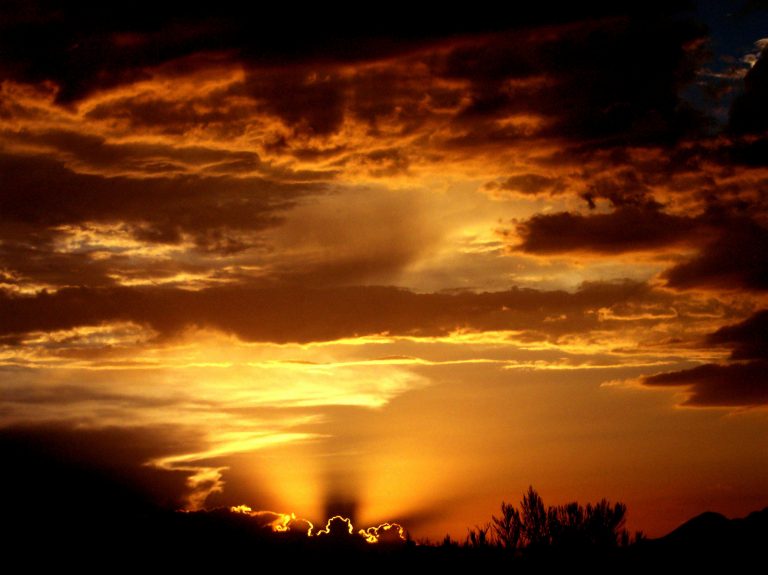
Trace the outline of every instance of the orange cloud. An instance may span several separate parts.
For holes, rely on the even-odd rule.
[[[348,536],[353,534],[354,528],[349,518],[342,517],[338,515],[328,519],[326,526],[322,529],[317,531],[316,535],[320,536],[339,537]]]
[[[730,361],[726,363],[707,363],[685,370],[661,373],[644,377],[642,383],[650,387],[678,386],[686,388],[688,396],[683,405],[713,407],[755,407],[768,405],[768,371],[768,310],[761,310],[740,323],[723,327],[708,336],[707,341],[708,345],[731,347]]]
[[[230,507],[230,511],[234,513],[246,515],[253,518],[259,522],[264,524],[275,532],[299,531],[309,536],[312,534],[313,525],[308,520],[297,518],[295,513],[287,514],[261,510],[257,511],[252,510],[249,506],[243,504]]]
[[[576,292],[517,289],[492,293],[419,294],[402,289],[378,287],[356,287],[313,289],[297,288],[212,288],[195,291],[161,288],[64,289],[54,294],[17,297],[0,296],[0,307],[6,318],[0,333],[10,335],[42,330],[56,330],[111,321],[130,321],[148,326],[163,336],[173,336],[192,326],[208,327],[236,334],[242,339],[251,341],[296,342],[328,341],[341,338],[376,334],[438,336],[464,329],[469,331],[522,330],[560,335],[611,326],[611,317],[598,310],[617,306],[659,304],[673,306],[695,322],[696,314],[718,306],[712,301],[690,302],[642,283],[623,281],[586,283]]]
[[[366,542],[371,543],[396,543],[405,541],[404,531],[403,527],[396,523],[384,523],[378,526],[359,530],[359,534],[365,538]]]

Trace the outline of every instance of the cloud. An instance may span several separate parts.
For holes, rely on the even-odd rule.
[[[663,276],[671,287],[678,288],[711,287],[729,290],[768,290],[768,229],[752,219],[741,218],[728,221],[719,236],[702,248],[698,255],[665,271]]]
[[[368,543],[379,543],[391,545],[394,544],[400,544],[405,541],[404,530],[402,526],[396,523],[385,523],[375,527],[370,527],[364,530],[362,528],[358,533],[365,538]]]
[[[547,194],[553,195],[563,193],[567,190],[562,179],[556,177],[546,176],[534,173],[523,174],[512,176],[500,182],[491,182],[485,186],[486,189],[497,192],[502,191],[514,192],[526,195]]]
[[[735,360],[752,359],[768,359],[768,310],[761,310],[742,322],[737,324],[722,327],[708,337],[707,341],[712,344],[729,346],[733,348],[731,358]]]
[[[329,183],[356,177],[387,178],[476,171],[478,166],[509,175],[504,159],[519,145],[543,164],[542,149],[558,148],[558,162],[581,164],[590,157],[635,141],[665,145],[686,131],[687,116],[677,94],[700,55],[690,46],[702,33],[686,19],[666,18],[684,11],[679,5],[661,10],[658,17],[640,16],[639,6],[611,7],[598,3],[552,14],[539,8],[488,24],[464,15],[448,23],[414,28],[404,22],[392,22],[403,34],[396,40],[377,23],[367,22],[359,31],[309,28],[295,47],[273,29],[256,36],[243,28],[243,20],[223,11],[213,20],[189,13],[180,20],[166,10],[154,11],[150,21],[79,21],[69,9],[50,14],[33,9],[24,20],[13,16],[6,20],[9,76],[20,82],[49,79],[55,86],[32,97],[20,88],[6,87],[7,105],[23,107],[5,133],[10,149],[8,193],[0,205],[12,220],[38,227],[87,222],[122,221],[132,225],[135,236],[149,242],[179,242],[188,234],[200,248],[229,253],[245,250],[256,242],[253,233],[267,229],[307,195],[327,192]],[[495,180],[502,189],[563,195],[564,185],[578,179],[532,166],[519,166],[518,174]],[[585,174],[576,190],[619,203],[618,192],[605,191],[595,174]],[[70,26],[28,54],[19,49],[20,29],[33,37],[48,35],[55,24]],[[57,46],[89,57],[45,58]],[[341,268],[365,268],[369,261],[351,258]],[[57,161],[29,158],[30,148]],[[69,104],[66,111],[45,99],[52,97]],[[354,40],[355,51],[344,50],[342,39]],[[64,192],[47,198],[52,182]],[[618,152],[612,163],[632,163]],[[642,181],[631,194],[647,194]],[[649,34],[658,39],[651,47],[645,40]]]
[[[314,526],[309,520],[297,518],[294,513],[287,514],[261,510],[253,510],[248,505],[231,506],[229,511],[234,514],[244,515],[252,519],[255,524],[263,528],[268,528],[277,533],[289,532],[308,536],[318,536],[347,537],[353,535],[354,527],[350,519],[339,515],[335,515],[328,519],[324,528],[319,529],[313,534]],[[360,529],[357,533],[369,543],[397,544],[405,541],[403,526],[396,523],[383,523],[383,524],[365,529]]]
[[[768,138],[764,137],[756,137],[751,136],[731,142],[723,151],[728,160],[737,165],[742,165],[750,167],[763,167],[768,165]]]
[[[46,2],[10,2],[0,10],[0,425],[34,424],[53,463],[33,463],[28,492],[18,464],[4,493],[54,493],[34,510],[44,517],[54,499],[72,490],[71,516],[89,491],[128,506],[148,498],[154,507],[226,505],[247,501],[264,509],[290,509],[317,516],[389,518],[389,509],[422,509],[420,527],[437,526],[478,504],[477,476],[494,490],[516,472],[564,462],[546,450],[579,443],[584,418],[595,412],[635,414],[604,427],[620,443],[590,442],[583,469],[646,433],[653,401],[604,392],[601,377],[641,377],[646,385],[688,393],[688,406],[765,406],[765,311],[736,324],[760,305],[766,285],[766,142],[763,132],[765,55],[750,69],[727,126],[716,123],[728,113],[695,96],[708,43],[689,2],[534,4],[506,11],[480,5],[440,16],[392,5],[349,26],[349,15],[318,4],[296,19],[295,6],[235,8],[226,0],[203,8],[135,4],[92,10],[71,2],[52,11]],[[500,469],[485,444],[524,444],[540,433],[543,449],[522,449],[518,470]],[[472,495],[424,510],[430,480]],[[262,513],[256,523],[305,531],[310,526],[281,514]],[[424,466],[473,472],[438,474],[414,491],[408,477],[424,478]],[[526,405],[531,425],[506,425],[516,405]],[[672,461],[647,452],[649,474]],[[11,449],[13,462],[22,462],[26,438]],[[386,525],[364,531],[366,537],[395,534]],[[475,430],[446,443],[454,428]],[[715,443],[705,456],[714,461],[722,446]],[[96,461],[114,450],[114,464]]]
[[[457,330],[526,330],[555,335],[580,332],[599,326],[603,329],[612,324],[600,317],[597,310],[626,304],[661,303],[677,306],[673,300],[642,283],[626,281],[585,283],[576,293],[515,288],[505,291],[485,293],[416,293],[403,289],[375,286],[320,288],[289,287],[263,288],[233,287],[209,288],[196,291],[168,288],[65,288],[53,293],[40,293],[33,296],[12,296],[0,293],[0,335],[7,336],[40,331],[62,330],[78,326],[92,326],[111,321],[128,321],[149,327],[163,337],[172,337],[191,327],[206,327],[234,334],[245,341],[300,342],[324,341],[375,334],[430,336],[446,335]]]
[[[764,103],[768,98],[768,47],[764,47],[758,59],[745,75],[743,91],[734,100],[730,111],[729,126],[732,131],[741,134],[764,134],[768,129],[768,112]]]
[[[61,84],[60,101],[72,102],[97,89],[139,78],[143,69],[192,53],[203,51],[233,51],[244,59],[265,64],[292,62],[309,59],[353,62],[412,49],[428,40],[433,41],[458,35],[576,21],[640,12],[640,2],[612,7],[603,2],[585,2],[556,11],[544,7],[530,6],[489,20],[486,9],[446,15],[438,20],[427,14],[403,18],[403,8],[380,11],[375,19],[360,20],[354,28],[347,25],[340,10],[312,8],[300,23],[287,7],[276,7],[267,21],[257,8],[223,2],[206,10],[178,10],[174,3],[162,7],[141,3],[135,8],[87,12],[76,2],[54,11],[44,5],[35,5],[19,11],[12,2],[3,7],[2,47],[6,62],[4,73],[32,82],[50,80]],[[653,9],[679,13],[679,6],[658,2]]]
[[[350,519],[338,515],[333,517],[329,518],[324,528],[317,531],[316,536],[326,536],[330,538],[343,539],[352,537],[354,528]]]
[[[517,237],[519,243],[509,246],[514,250],[534,254],[587,253],[608,256],[643,251],[662,255],[673,247],[683,248],[694,254],[662,271],[661,276],[669,287],[680,289],[709,288],[723,290],[765,290],[768,285],[768,232],[759,215],[764,208],[760,199],[740,186],[733,190],[721,190],[719,196],[710,195],[710,191],[700,190],[707,195],[692,214],[670,213],[654,202],[639,205],[632,202],[624,204],[622,200],[612,200],[617,207],[609,213],[593,213],[565,212],[538,214],[517,224],[516,234],[504,229],[500,233],[511,242]]]
[[[322,189],[310,184],[281,183],[263,178],[245,178],[181,176],[150,177],[138,180],[123,176],[105,177],[74,172],[47,158],[5,155],[0,156],[0,164],[5,184],[0,192],[0,212],[5,225],[36,227],[39,234],[60,226],[84,224],[91,222],[113,223],[120,222],[130,227],[134,236],[146,242],[163,243],[180,243],[184,234],[190,235],[202,248],[227,250],[229,233],[261,230],[274,225],[279,221],[278,213],[292,204],[298,197]]]
[[[691,241],[692,233],[697,231],[699,224],[695,218],[668,214],[654,206],[646,207],[621,207],[609,213],[584,215],[577,213],[566,212],[536,215],[518,225],[517,232],[522,240],[517,249],[531,253],[562,253],[582,251],[609,254],[637,251],[651,250]]]
[[[720,328],[706,338],[706,344],[732,347],[730,362],[721,364],[709,363],[685,370],[670,372],[644,377],[642,382],[648,386],[684,386],[689,394],[683,405],[696,406],[754,407],[768,405],[768,310],[762,310],[740,323]]]
[[[255,523],[262,527],[269,528],[273,531],[278,532],[295,531],[309,535],[313,527],[311,523],[306,520],[296,517],[294,513],[288,514],[262,510],[252,510],[249,506],[241,504],[236,506],[231,506],[230,510],[232,513],[245,515],[253,519]]]
[[[648,386],[686,386],[689,396],[682,405],[700,407],[750,407],[768,405],[768,379],[766,375],[768,368],[768,361],[759,360],[743,364],[735,363],[726,365],[710,364],[702,365],[691,369],[645,377],[642,382]]]
[[[6,9],[0,44],[5,60],[2,71],[7,78],[28,84],[54,83],[57,103],[72,106],[103,92],[146,81],[162,70],[178,74],[203,68],[212,62],[246,71],[242,89],[230,95],[245,96],[298,132],[324,136],[338,131],[349,114],[364,120],[376,132],[379,119],[399,115],[406,130],[411,130],[437,111],[429,102],[464,102],[463,110],[453,123],[454,142],[507,142],[522,133],[499,125],[516,114],[545,117],[545,132],[558,138],[590,138],[598,147],[629,141],[668,141],[683,133],[692,120],[677,95],[678,88],[690,79],[698,54],[684,47],[703,34],[687,20],[684,6],[658,3],[652,18],[647,6],[611,6],[596,1],[556,11],[533,7],[488,20],[482,9],[437,20],[427,17],[400,18],[397,9],[350,28],[325,9],[316,14],[323,26],[300,24],[286,14],[254,33],[251,23],[261,20],[248,9],[218,8],[204,15],[185,11],[184,15],[155,7],[143,19],[126,12],[82,18],[74,7],[52,13],[32,8],[24,19]],[[242,105],[198,106],[147,100],[142,93],[123,100],[112,113],[146,127],[150,117],[165,128],[189,121],[217,124],[233,110],[243,110]],[[102,118],[112,104],[92,110],[92,118]],[[208,102],[222,104],[220,91]]]
[[[42,155],[57,159],[67,168],[75,172],[113,177],[118,176],[140,178],[149,176],[172,177],[181,175],[226,176],[225,166],[249,166],[249,171],[245,173],[240,169],[233,169],[233,176],[249,175],[267,175],[271,170],[262,163],[257,153],[243,150],[238,151],[191,145],[174,145],[165,142],[159,143],[138,142],[126,143],[109,142],[105,137],[73,131],[51,130],[32,134],[28,133],[22,136],[5,134],[4,140],[10,149],[21,145],[40,150]],[[208,166],[216,169],[206,174]]]
[[[498,35],[493,42],[458,47],[449,58],[444,72],[446,76],[469,80],[472,101],[462,115],[474,125],[472,137],[465,133],[461,141],[467,143],[482,140],[481,129],[504,139],[504,132],[485,119],[505,117],[517,112],[538,116],[544,120],[538,134],[576,141],[593,148],[640,143],[673,141],[688,130],[695,129],[697,120],[680,102],[678,88],[691,79],[695,63],[699,57],[695,51],[683,49],[702,34],[700,30],[681,19],[673,25],[670,20],[647,18],[636,19],[616,17],[553,28]],[[534,83],[519,82],[535,77],[544,80]],[[515,139],[515,131],[510,131],[506,139]],[[650,34],[657,40],[650,44],[646,41]]]
[[[338,131],[344,118],[347,82],[335,69],[326,69],[313,67],[308,69],[266,70],[256,70],[246,78],[245,86],[250,95],[265,106],[266,110],[278,116],[288,125],[301,129],[308,130],[313,134],[325,135]]]

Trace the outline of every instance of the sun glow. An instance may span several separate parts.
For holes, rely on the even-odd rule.
[[[321,537],[325,536],[344,537],[355,537],[355,529],[350,519],[339,515],[333,516],[326,521],[325,527],[313,533],[314,525],[309,520],[297,517],[295,513],[288,514],[262,510],[254,511],[249,505],[241,504],[228,508],[231,513],[243,515],[253,518],[276,533],[298,532],[303,533],[308,537]],[[406,541],[404,528],[400,524],[387,522],[379,525],[357,530],[357,534],[367,543],[393,543]]]
[[[403,527],[396,523],[385,523],[375,527],[370,527],[364,530],[362,528],[358,533],[365,538],[366,542],[370,543],[389,542],[401,540],[402,541],[406,540]]]
[[[293,513],[288,514],[269,511],[255,511],[248,505],[243,504],[230,507],[230,512],[249,516],[263,522],[265,526],[271,528],[273,532],[280,533],[296,531],[311,536],[314,527],[311,522],[303,518],[299,518]]]

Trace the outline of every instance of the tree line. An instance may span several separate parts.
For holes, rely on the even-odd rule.
[[[583,506],[575,501],[562,505],[545,507],[542,498],[531,485],[517,506],[502,501],[500,515],[494,515],[488,524],[470,529],[465,543],[470,547],[497,546],[513,551],[552,548],[575,548],[592,547],[609,548],[629,545],[631,540],[628,531],[624,528],[627,508],[622,502],[612,503],[605,499]],[[643,538],[639,531],[634,537],[635,541]]]

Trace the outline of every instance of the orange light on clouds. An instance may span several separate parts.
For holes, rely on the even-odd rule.
[[[365,538],[367,543],[391,542],[389,541],[398,540],[405,541],[404,528],[396,523],[385,523],[378,526],[365,529],[360,529],[358,533]]]
[[[437,538],[485,523],[498,504],[533,484],[553,503],[608,498],[629,504],[629,526],[657,535],[706,508],[740,515],[766,505],[768,462],[765,450],[768,214],[760,84],[762,40],[744,41],[750,52],[723,56],[732,68],[712,81],[703,29],[653,14],[638,27],[630,16],[562,15],[415,37],[343,36],[326,46],[317,36],[296,34],[289,51],[224,18],[196,22],[188,30],[160,15],[150,31],[81,22],[29,46],[6,46],[34,29],[35,11],[7,18],[1,43],[0,125],[0,434],[32,429],[50,439],[65,430],[83,438],[122,433],[144,437],[134,454],[98,447],[110,464],[173,483],[174,494],[157,497],[192,510],[228,508],[276,530],[308,533],[330,516],[319,536],[337,529],[368,541],[402,540],[405,532]],[[160,492],[168,487],[154,478],[144,482]],[[253,509],[292,509],[290,515]]]

